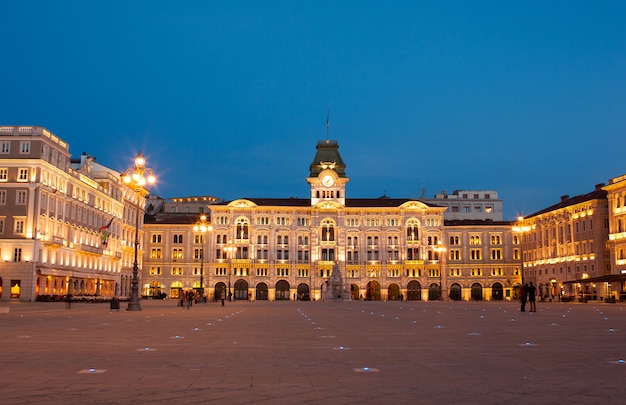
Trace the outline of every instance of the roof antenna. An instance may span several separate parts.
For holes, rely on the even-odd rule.
[[[328,144],[328,141],[330,125],[329,117],[330,109],[328,108],[327,112],[326,129],[326,141]]]

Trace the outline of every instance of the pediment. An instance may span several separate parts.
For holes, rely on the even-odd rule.
[[[249,200],[245,199],[238,199],[230,202],[227,206],[231,208],[253,208],[257,207],[257,204]]]
[[[400,208],[414,210],[422,210],[430,208],[429,206],[419,201],[413,200],[412,201],[408,201],[404,203],[400,206]]]
[[[336,210],[345,208],[339,203],[335,201],[319,201],[318,203],[314,205],[314,209],[315,208],[322,210]]]

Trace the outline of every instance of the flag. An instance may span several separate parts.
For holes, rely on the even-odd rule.
[[[106,248],[108,245],[108,239],[109,233],[108,231],[114,219],[114,217],[112,217],[108,224],[103,226],[98,230],[103,233],[102,234],[102,246]]]
[[[114,217],[112,217],[110,221],[109,221],[107,225],[102,226],[99,230],[101,232],[108,229],[111,225],[114,219]]]

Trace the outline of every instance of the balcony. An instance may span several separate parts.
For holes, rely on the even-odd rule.
[[[103,255],[103,249],[98,247],[91,246],[82,244],[80,244],[80,250],[81,250],[88,253],[100,256],[101,255]]]
[[[51,247],[56,247],[65,246],[65,242],[63,238],[62,237],[54,236],[44,236],[43,238],[43,242],[45,245],[49,245]]]

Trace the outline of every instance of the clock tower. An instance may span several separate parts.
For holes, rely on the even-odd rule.
[[[350,180],[345,175],[345,165],[338,151],[339,146],[337,141],[328,140],[318,141],[316,154],[310,166],[310,175],[307,179],[311,189],[311,205],[314,206],[321,202],[333,202],[345,206],[345,189],[346,183]]]

